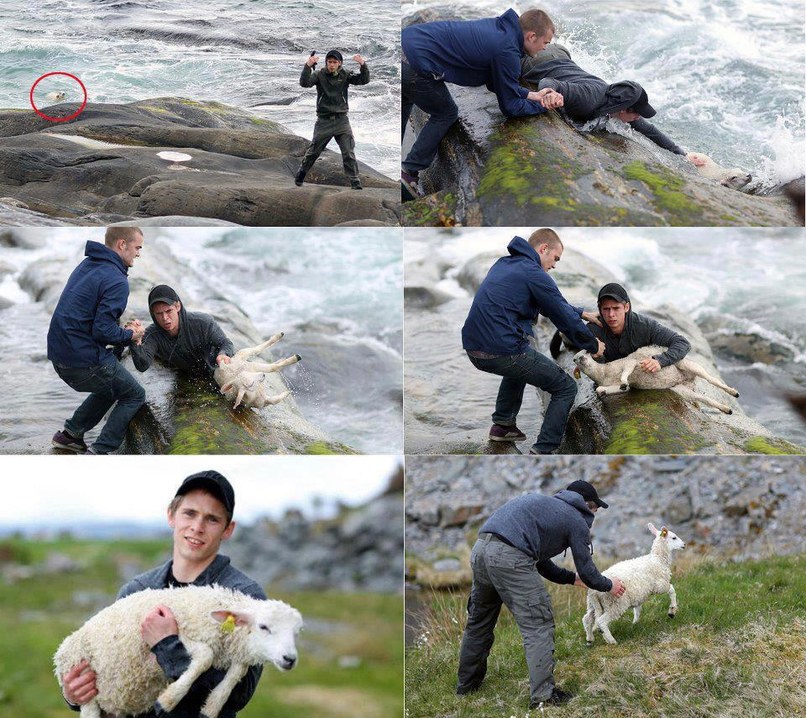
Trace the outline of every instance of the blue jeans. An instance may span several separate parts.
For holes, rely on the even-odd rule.
[[[524,391],[527,384],[540,388],[552,396],[544,414],[543,421],[536,441],[532,448],[539,453],[549,453],[559,447],[577,390],[576,382],[555,363],[532,348],[528,348],[524,353],[512,356],[503,356],[485,359],[469,356],[470,361],[480,370],[503,377],[500,386],[492,419],[494,423],[504,426],[515,426],[518,413],[521,407]]]
[[[458,117],[458,108],[443,80],[438,80],[429,75],[422,75],[414,71],[407,62],[403,62],[401,75],[402,109],[402,139],[405,135],[406,129],[413,107],[416,106],[430,116],[418,136],[402,165],[404,170],[411,173],[418,172],[430,166],[436,156],[440,142]]]
[[[71,435],[77,438],[81,438],[101,421],[108,410],[114,406],[99,436],[92,445],[93,450],[100,454],[106,454],[115,451],[123,442],[128,424],[141,406],[145,403],[145,390],[119,362],[117,360],[91,367],[83,368],[73,368],[53,365],[61,379],[76,391],[90,394],[78,408],[70,419],[65,422],[64,429]]]

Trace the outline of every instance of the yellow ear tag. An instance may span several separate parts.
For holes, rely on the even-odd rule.
[[[666,528],[664,528],[660,533],[661,537],[665,537],[664,538],[667,536],[668,532]]]
[[[235,616],[231,614],[221,623],[220,630],[225,633],[233,633],[235,629]]]

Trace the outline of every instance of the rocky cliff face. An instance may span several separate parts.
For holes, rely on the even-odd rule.
[[[475,370],[462,350],[460,332],[471,304],[471,296],[451,297],[435,285],[450,272],[467,292],[474,293],[499,254],[489,253],[476,256],[457,269],[438,265],[439,260],[422,260],[405,270],[406,354],[406,453],[517,453],[516,444],[486,441],[489,419],[500,378]],[[745,414],[739,401],[699,379],[696,390],[731,406],[734,414],[727,416],[712,408],[700,408],[668,391],[635,391],[598,399],[592,381],[583,375],[560,453],[656,454],[683,453],[718,454],[771,453],[803,453],[804,449],[777,437]],[[568,248],[553,275],[565,298],[572,304],[590,309],[600,287],[617,279],[595,261]],[[719,375],[708,339],[692,320],[669,307],[646,308],[635,302],[632,308],[649,315],[687,337],[693,346],[689,356],[715,376]],[[539,426],[547,395],[527,387],[518,425],[534,440],[535,427]],[[535,348],[547,356],[555,327],[543,319],[535,327]],[[557,361],[569,373],[573,372],[572,351],[564,351]]]
[[[278,124],[216,102],[198,102],[181,98],[157,98],[123,105],[90,103],[77,119],[61,123],[49,122],[28,111],[0,110],[0,219],[8,214],[18,218],[25,209],[34,213],[25,224],[47,223],[55,218],[71,223],[102,225],[144,217],[172,217],[162,225],[175,224],[174,216],[215,219],[243,225],[266,226],[399,225],[399,199],[396,183],[365,165],[360,165],[364,191],[353,191],[343,174],[339,154],[326,150],[307,177],[304,187],[296,187],[292,181],[308,142]],[[158,152],[167,150],[191,155],[189,162],[174,162],[158,157]],[[70,115],[78,108],[68,104],[49,108],[49,112]]]
[[[741,193],[699,176],[693,166],[682,158],[657,147],[642,137],[629,138],[611,133],[580,133],[553,111],[536,117],[507,119],[502,116],[494,94],[483,88],[448,86],[459,108],[459,118],[443,141],[436,162],[420,177],[429,196],[403,205],[404,226],[511,226],[534,225],[575,226],[801,226],[802,221],[786,196],[757,196]],[[456,19],[456,11],[448,8],[429,8],[404,19],[404,25],[443,19]],[[411,118],[416,130],[423,126],[426,116],[416,109]]]
[[[410,457],[407,462],[406,545],[411,577],[418,575],[437,586],[469,578],[466,558],[480,526],[492,512],[507,501],[530,490],[551,495],[579,478],[591,482],[610,507],[598,512],[592,529],[597,563],[646,553],[652,540],[645,523],[668,526],[687,542],[687,552],[738,560],[775,554],[792,554],[806,551],[806,539],[802,527],[806,501],[806,465],[797,459],[785,457],[612,457],[558,457],[530,461],[516,457]]]

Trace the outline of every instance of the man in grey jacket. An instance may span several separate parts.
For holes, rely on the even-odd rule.
[[[608,507],[589,482],[575,481],[552,497],[531,492],[511,500],[495,511],[482,527],[471,556],[473,583],[468,604],[468,618],[461,645],[458,673],[457,694],[462,695],[478,690],[485,676],[488,658],[494,639],[494,629],[503,603],[512,613],[522,635],[530,681],[530,710],[544,703],[561,704],[569,701],[572,695],[554,686],[554,621],[551,600],[541,576],[553,582],[586,587],[620,596],[625,590],[619,578],[608,579],[601,574],[593,563],[590,531],[596,510]],[[577,573],[557,566],[550,560],[570,547]]]
[[[228,480],[217,471],[207,470],[188,476],[180,486],[168,508],[168,522],[173,532],[173,557],[161,566],[135,577],[120,589],[116,599],[147,589],[158,589],[191,585],[206,586],[215,584],[236,590],[258,599],[265,599],[266,595],[258,584],[231,565],[229,558],[218,553],[221,543],[232,536],[236,524],[232,519],[235,500],[234,491]],[[168,679],[176,680],[190,664],[190,657],[179,636],[176,620],[168,606],[158,606],[143,620],[141,634]],[[64,696],[71,708],[77,710],[97,695],[96,676],[87,661],[81,661],[63,676]],[[186,696],[170,714],[174,718],[198,718],[201,708],[209,693],[224,678],[225,670],[210,668],[197,679]],[[234,718],[252,697],[262,672],[262,666],[251,666],[247,673],[235,687],[220,714],[220,718]],[[156,713],[151,711],[137,718],[156,718]]]
[[[141,372],[147,371],[155,357],[167,365],[178,369],[190,375],[209,378],[220,364],[229,363],[234,351],[234,346],[211,315],[203,313],[186,311],[177,293],[168,285],[157,285],[151,291],[148,298],[150,315],[154,323],[147,328],[141,342],[130,347],[134,365]]]
[[[647,316],[636,313],[631,310],[629,297],[625,289],[617,283],[608,283],[599,292],[597,301],[602,325],[589,323],[588,327],[597,338],[604,343],[605,349],[602,357],[593,357],[598,361],[606,363],[627,356],[641,347],[654,345],[667,347],[666,351],[642,361],[639,366],[646,372],[653,373],[682,359],[687,355],[691,347],[689,342],[686,338]]]

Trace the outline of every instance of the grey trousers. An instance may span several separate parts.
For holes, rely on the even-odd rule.
[[[358,180],[358,166],[354,150],[355,145],[354,138],[347,114],[342,113],[317,117],[312,140],[303,158],[300,169],[303,173],[307,173],[323,151],[331,139],[335,138],[341,152],[344,172],[351,181]]]
[[[461,693],[479,687],[487,671],[487,659],[494,641],[494,630],[503,602],[513,615],[522,636],[530,682],[530,702],[546,701],[554,691],[554,619],[550,597],[532,559],[524,553],[498,540],[490,534],[482,534],[472,550],[471,559],[473,582],[468,607],[468,618],[462,639],[458,672],[458,688]]]

